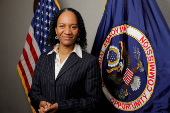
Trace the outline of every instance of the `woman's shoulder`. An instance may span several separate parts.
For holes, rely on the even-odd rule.
[[[99,63],[98,58],[91,54],[85,51],[83,51],[82,54],[82,61],[85,66],[85,64],[89,67],[87,68],[91,68],[91,66],[95,66],[99,67]]]
[[[50,55],[50,50],[49,52],[45,52],[40,54],[39,59],[42,59],[40,60],[45,59],[52,55],[51,53]]]
[[[39,58],[43,57],[47,57],[49,52],[44,52],[46,53],[41,53]]]
[[[86,59],[93,60],[98,60],[96,59],[98,58],[93,55],[85,51],[82,51],[82,57]]]

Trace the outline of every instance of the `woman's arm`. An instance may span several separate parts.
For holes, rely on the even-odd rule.
[[[42,101],[46,101],[46,98],[42,96],[41,85],[40,79],[41,71],[39,71],[43,69],[40,67],[44,67],[42,65],[42,58],[43,60],[42,56],[42,54],[36,64],[35,71],[34,69],[34,74],[32,80],[32,85],[30,90],[28,94],[29,98],[30,96],[31,103],[35,110],[37,111],[39,108],[40,102]]]

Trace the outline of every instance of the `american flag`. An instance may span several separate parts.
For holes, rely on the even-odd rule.
[[[126,69],[123,79],[128,86],[133,76],[133,72],[127,68]]]
[[[35,66],[40,54],[51,50],[53,48],[48,48],[44,45],[46,44],[46,39],[48,35],[49,31],[50,22],[54,14],[60,10],[60,7],[57,0],[40,0],[30,26],[29,29],[26,40],[24,48],[18,64],[17,67],[21,80],[22,78],[22,83],[24,87],[25,91],[29,101],[30,103],[30,100],[28,96],[28,93],[31,87],[32,83],[32,79],[34,71]],[[33,112],[35,112],[33,108],[32,107]]]

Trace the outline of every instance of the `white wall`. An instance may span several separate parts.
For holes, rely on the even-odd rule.
[[[31,109],[27,100],[23,86],[16,67],[22,52],[22,51],[28,31],[33,15],[33,0],[0,0],[0,35],[1,39],[0,44],[0,54],[1,52],[0,61],[0,112],[3,113],[31,113]],[[58,0],[59,4],[60,4],[61,8],[68,7],[72,7],[78,10],[82,15],[84,19],[87,32],[88,44],[87,51],[90,52],[96,33],[99,23],[101,19],[106,0]],[[169,26],[170,26],[170,9],[169,4],[170,6],[170,0],[157,0],[158,3]]]

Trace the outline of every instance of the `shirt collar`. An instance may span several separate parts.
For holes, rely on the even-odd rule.
[[[82,50],[80,46],[81,45],[75,44],[73,51],[70,53],[75,52],[81,59],[82,57]],[[54,48],[54,49],[47,53],[49,54],[46,55],[53,54],[51,53],[56,52],[58,55],[59,44],[57,44]]]

